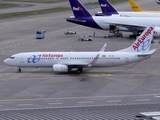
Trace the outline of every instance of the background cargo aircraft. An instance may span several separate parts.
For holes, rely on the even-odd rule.
[[[133,37],[139,36],[139,33],[143,32],[144,29],[148,26],[154,23],[156,26],[154,30],[154,37],[159,37],[160,35],[160,18],[156,18],[140,17],[124,17],[106,16],[92,16],[82,4],[77,0],[69,0],[74,16],[74,17],[66,19],[69,23],[70,22],[81,25],[98,29],[106,30],[110,30],[110,27],[113,26],[119,31],[133,32]]]
[[[160,11],[150,10],[144,10],[133,0],[129,0],[130,5],[133,12],[160,12]]]
[[[108,0],[98,0],[99,4],[101,8],[102,12],[99,12],[95,15],[98,16],[104,16],[117,15],[117,17],[125,16],[130,17],[160,17],[160,13],[155,12],[157,13],[149,12],[136,12],[122,11],[117,11],[113,6]]]
[[[13,55],[9,58],[8,58],[3,62],[11,66],[18,68],[18,72],[21,72],[21,68],[26,67],[33,67],[37,68],[42,67],[46,67],[53,68],[54,73],[55,72],[68,72],[73,69],[75,68],[77,69],[76,73],[81,73],[83,69],[84,68],[88,68],[96,66],[103,67],[119,66],[120,65],[128,64],[141,61],[151,57],[152,54],[154,53],[155,49],[149,51],[153,35],[154,27],[150,26],[151,27],[147,27],[144,31],[130,47],[118,51],[112,52],[104,52],[104,50],[106,46],[106,44],[103,46],[99,52],[31,52],[21,53]]]

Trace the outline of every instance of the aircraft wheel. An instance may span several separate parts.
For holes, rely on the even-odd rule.
[[[21,71],[20,67],[17,71],[18,72],[20,73]]]
[[[129,35],[129,38],[132,38],[132,35]]]
[[[78,68],[76,72],[78,74],[80,74],[83,70],[83,68]]]
[[[70,72],[72,69],[73,68],[68,68],[68,72]]]

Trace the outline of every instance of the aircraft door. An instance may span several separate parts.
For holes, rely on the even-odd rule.
[[[20,63],[24,63],[24,56],[23,56],[18,57],[20,58]]]
[[[129,55],[127,53],[125,56],[125,62],[129,62]]]

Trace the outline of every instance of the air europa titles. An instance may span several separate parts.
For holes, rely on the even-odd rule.
[[[142,37],[138,39],[138,41],[132,46],[135,51],[141,44],[142,43],[143,43],[146,38],[146,37],[150,35],[152,30],[155,28],[151,27],[150,27]]]
[[[63,54],[43,54],[42,57],[53,57],[51,58],[56,57],[58,58],[63,57]]]

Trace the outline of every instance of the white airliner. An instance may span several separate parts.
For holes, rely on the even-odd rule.
[[[160,17],[160,11],[159,13],[157,12],[152,12],[148,11],[147,13],[147,11],[143,12],[145,11],[141,12],[137,12],[121,11],[117,11],[113,6],[108,0],[98,0],[99,2],[99,4],[101,8],[102,12],[99,12],[95,15],[98,16],[106,16],[113,15],[118,17],[122,16],[135,17]],[[132,7],[133,9],[135,5],[134,6],[134,1],[132,0],[130,0],[130,3]]]
[[[81,73],[84,67],[85,68],[90,68],[96,66],[102,67],[117,66],[141,61],[151,57],[151,56],[154,52],[157,49],[151,50],[149,51],[153,35],[154,27],[150,26],[151,27],[147,27],[144,31],[130,47],[118,51],[112,52],[104,52],[106,45],[106,44],[103,46],[99,52],[31,52],[21,53],[13,55],[9,58],[8,58],[3,62],[18,69],[18,72],[21,72],[21,68],[29,67],[33,67],[37,68],[42,67],[48,67],[53,68],[54,73],[55,72],[68,72],[73,69],[75,68],[77,69],[76,73]]]
[[[87,9],[83,5],[79,0],[69,0],[74,16],[74,17],[69,18],[65,19],[69,22],[70,22],[81,25],[98,29],[106,30],[110,30],[112,25],[113,26],[117,29],[115,30],[121,31],[132,32],[134,37],[137,36],[139,36],[139,32],[140,34],[146,27],[154,24],[156,26],[154,30],[154,37],[160,37],[160,18],[148,17],[128,17],[120,16],[122,17],[108,16],[92,16]]]

